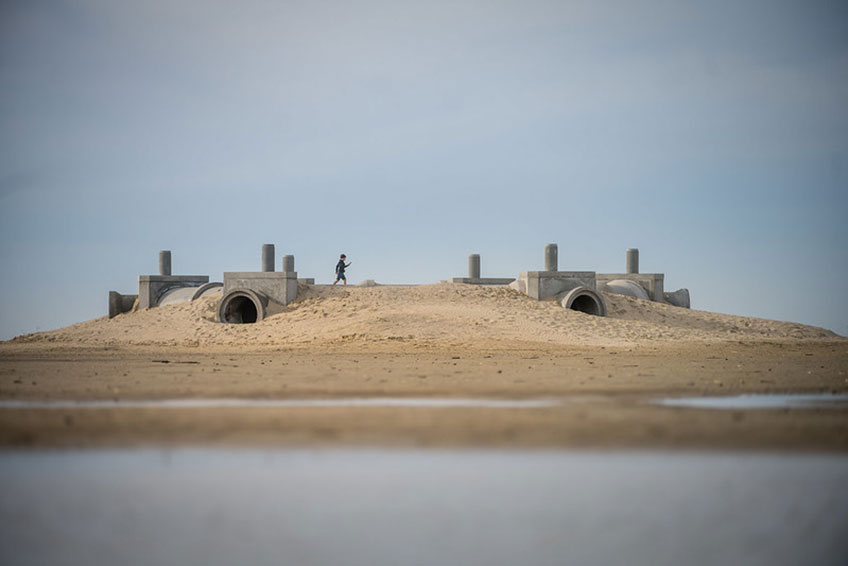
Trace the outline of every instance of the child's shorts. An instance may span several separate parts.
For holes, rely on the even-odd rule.
[[[336,280],[342,280],[346,281],[346,278],[344,273],[338,273],[336,277]]]

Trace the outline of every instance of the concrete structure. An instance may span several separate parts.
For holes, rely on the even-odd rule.
[[[595,271],[558,271],[558,244],[548,244],[545,248],[545,271],[533,271],[521,272],[514,288],[537,300],[556,299],[566,308],[600,316],[605,316],[607,310],[603,297],[597,292]]]
[[[284,255],[282,259],[282,271],[286,273],[295,272],[295,268],[294,257],[293,255]]]
[[[601,290],[604,292],[628,296],[644,300],[651,300],[645,288],[636,282],[629,280],[619,279],[617,280],[613,280],[605,284]]]
[[[473,279],[481,279],[481,260],[479,254],[469,254],[469,271],[468,278]]]
[[[606,316],[607,312],[606,304],[602,296],[594,290],[582,286],[578,286],[557,296],[558,300],[564,308],[578,311],[597,316]]]
[[[507,285],[513,282],[515,278],[481,278],[481,259],[479,254],[470,254],[468,260],[468,277],[462,277],[452,278],[450,281],[454,283],[458,283],[480,285]]]
[[[164,295],[176,289],[190,287],[199,287],[209,282],[209,276],[193,275],[185,275],[179,276],[171,275],[171,252],[167,250],[161,250],[159,256],[159,275],[139,275],[138,292],[138,309],[144,309],[153,308],[157,306]]]
[[[545,248],[545,271],[550,272],[558,272],[558,244],[548,244]]]
[[[631,281],[642,287],[651,301],[664,302],[664,274],[643,274],[639,273],[639,254],[638,249],[632,248],[626,249],[625,273],[619,273],[597,274],[597,289],[605,291],[615,293],[617,288],[621,288],[620,281]],[[623,293],[632,296],[630,293]]]
[[[178,303],[197,300],[202,297],[211,297],[217,295],[221,296],[223,284],[220,282],[211,282],[198,287],[189,287],[175,288],[165,292],[160,296],[157,306],[165,306]]]
[[[159,275],[164,276],[168,276],[172,275],[172,259],[170,250],[161,250],[159,253]]]
[[[283,311],[284,307],[296,299],[298,290],[298,282],[297,273],[293,271],[273,272],[273,244],[264,244],[262,250],[262,264],[263,270],[270,267],[272,271],[252,272],[225,272],[221,300],[218,305],[217,318],[219,322],[238,323],[249,323],[258,322],[271,315]],[[284,256],[284,267],[294,268],[294,256]],[[267,260],[269,251],[272,255],[270,265]]]
[[[626,251],[626,268],[625,270],[627,274],[639,274],[639,250],[635,248],[628,248]]]
[[[683,289],[670,293],[664,293],[664,274],[659,273],[647,274],[639,273],[639,249],[629,248],[626,253],[625,273],[597,274],[597,289],[612,293],[626,295],[641,298],[640,293],[631,286],[625,285],[628,281],[641,287],[645,292],[647,299],[657,302],[667,302],[673,305],[682,307],[689,308],[689,290]]]
[[[275,248],[274,244],[264,244],[262,247],[262,272],[275,272]]]
[[[676,291],[664,293],[664,298],[669,304],[683,308],[691,308],[689,289],[683,288]]]
[[[121,294],[115,291],[109,291],[108,308],[108,318],[113,318],[119,314],[122,314],[131,311],[135,305],[138,298],[138,294],[128,295]]]

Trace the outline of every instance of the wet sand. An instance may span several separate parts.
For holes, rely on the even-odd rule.
[[[0,446],[78,447],[168,445],[238,446],[377,446],[422,447],[735,449],[826,451],[848,451],[848,410],[841,408],[746,410],[730,411],[657,406],[649,401],[668,396],[730,395],[744,393],[848,393],[848,341],[838,339],[821,341],[693,342],[604,346],[516,343],[510,349],[502,343],[410,348],[404,343],[354,343],[315,347],[265,348],[117,346],[15,342],[0,344],[0,398],[7,400],[111,400],[196,398],[309,399],[369,397],[533,399],[562,397],[570,401],[559,406],[536,408],[338,407],[228,408],[0,409]]]

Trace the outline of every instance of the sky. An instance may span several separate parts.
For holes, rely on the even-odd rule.
[[[136,293],[138,274],[157,274],[159,249],[172,249],[174,274],[202,274],[220,282],[224,271],[259,271],[262,243],[275,243],[277,255],[294,254],[299,275],[330,283],[339,253],[349,255],[351,282],[426,283],[467,274],[467,254],[481,253],[483,277],[508,277],[544,267],[544,244],[558,243],[560,270],[623,272],[626,248],[639,247],[641,272],[665,274],[665,290],[689,288],[693,308],[806,323],[848,334],[848,5],[840,1],[437,1],[372,1],[0,0],[0,340],[106,315],[108,290]]]

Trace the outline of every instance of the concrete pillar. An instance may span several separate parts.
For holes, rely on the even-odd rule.
[[[295,268],[294,257],[293,255],[284,255],[282,258],[282,271],[288,273],[295,272]]]
[[[557,244],[548,244],[545,248],[545,271],[551,271],[555,272],[558,271],[558,248]]]
[[[626,274],[639,274],[639,250],[635,248],[628,248],[626,251]]]
[[[275,248],[274,244],[263,244],[262,249],[262,272],[275,272]]]
[[[468,260],[468,277],[472,279],[481,279],[481,262],[479,254],[470,254]]]
[[[159,253],[159,275],[164,276],[172,276],[171,257],[171,250],[161,250]]]

